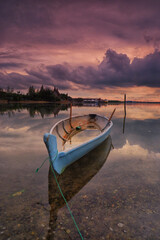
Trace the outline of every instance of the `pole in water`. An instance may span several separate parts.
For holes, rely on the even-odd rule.
[[[108,121],[109,122],[110,122],[113,116],[116,109],[117,108],[115,108],[112,113]]]
[[[126,94],[124,94],[124,114],[123,127],[123,135],[125,130],[125,126],[126,114]]]
[[[124,94],[124,115],[126,115],[126,94]]]
[[[72,113],[72,102],[70,105],[70,124],[71,126]]]

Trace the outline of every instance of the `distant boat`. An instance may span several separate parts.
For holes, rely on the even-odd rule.
[[[95,114],[91,114],[80,116],[71,117],[58,122],[51,128],[50,133],[46,133],[44,136],[44,141],[48,150],[49,155],[51,164],[58,174],[61,174],[67,166],[68,166],[85,155],[103,142],[107,138],[110,133],[111,127],[114,125],[111,121],[111,117],[113,116],[115,109],[109,119],[103,116]]]

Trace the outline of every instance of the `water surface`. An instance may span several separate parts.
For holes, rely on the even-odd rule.
[[[127,105],[126,118],[124,118],[124,109],[123,105],[117,105],[110,137],[101,145],[65,171],[58,179],[78,225],[85,240],[86,239],[160,239],[160,146],[160,104]],[[4,240],[9,239],[80,239],[69,213],[58,190],[52,173],[47,161],[36,175],[35,171],[47,156],[47,151],[42,139],[44,133],[49,131],[53,124],[60,120],[69,116],[69,108],[66,106],[54,105],[50,104],[44,105],[30,105],[0,105],[0,204],[0,239]],[[110,106],[92,107],[73,107],[73,115],[93,113],[109,116],[113,110],[115,106],[109,105]]]

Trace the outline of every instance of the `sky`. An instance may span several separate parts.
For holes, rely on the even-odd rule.
[[[136,0],[132,1],[124,0],[58,0],[2,0],[0,3],[0,87],[5,88],[8,86],[12,87],[16,90],[25,91],[32,85],[36,88],[40,88],[42,84],[46,87],[58,87],[59,91],[63,93],[67,93],[72,97],[97,97],[108,99],[123,100],[123,95],[127,94],[127,100],[148,101],[160,101],[160,19],[159,15],[160,9],[160,0]]]

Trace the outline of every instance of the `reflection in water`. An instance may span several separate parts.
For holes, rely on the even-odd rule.
[[[67,168],[61,175],[57,175],[57,178],[60,185],[63,193],[67,201],[68,201],[76,194],[92,179],[95,174],[97,174],[105,162],[108,156],[111,149],[112,143],[111,137],[109,136],[103,143],[85,156]],[[50,229],[48,233],[47,239],[54,239],[54,232],[56,228],[57,213],[59,209],[65,205],[65,203],[59,191],[54,177],[51,168],[49,170],[48,183],[49,199],[49,203],[51,207],[50,214],[50,221],[49,223]]]
[[[67,110],[69,106],[70,105],[62,104],[64,105],[60,104],[47,103],[41,104],[43,103],[35,104],[20,103],[12,104],[0,104],[0,115],[2,115],[5,113],[7,113],[10,118],[13,115],[15,115],[16,111],[21,112],[21,111],[26,109],[28,112],[30,116],[30,117],[34,117],[36,114],[40,114],[42,118],[46,115],[54,114],[54,116],[57,116],[59,112],[60,111]]]
[[[103,166],[97,175],[92,178],[101,166],[96,167],[100,163],[96,159],[103,165],[103,160],[98,159],[104,154],[103,149],[100,156],[100,150],[93,151],[90,158],[86,156],[83,161],[84,164],[76,163],[77,168],[72,165],[73,171],[69,168],[60,176],[59,180],[72,211],[80,229],[85,238],[89,240],[117,239],[121,240],[136,239],[141,240],[160,239],[160,230],[159,226],[160,218],[160,145],[160,104],[140,105],[127,104],[127,120],[125,123],[125,134],[122,133],[122,129],[124,114],[124,105],[117,106],[113,121],[114,124],[111,132],[111,136],[114,143],[114,149],[110,152],[108,160]],[[30,117],[27,110],[19,110],[12,110],[15,114],[14,117],[9,118],[6,110],[4,115],[0,115],[0,211],[0,239],[4,240],[9,239],[14,239],[18,240],[25,239],[29,240],[38,239],[57,239],[55,240],[79,239],[77,233],[67,209],[58,192],[58,188],[54,183],[53,175],[49,175],[49,207],[48,200],[48,167],[47,162],[38,174],[35,174],[35,170],[46,156],[46,150],[42,138],[43,134],[51,128],[56,122],[69,116],[69,111],[59,112],[56,118],[52,114],[42,119],[38,110],[35,117]],[[97,107],[73,107],[73,115],[81,115],[91,113],[107,116],[112,112],[113,106],[107,106]],[[36,104],[46,112],[52,112],[54,108],[54,104]],[[48,232],[48,223],[52,229],[56,231],[56,236],[52,235],[51,231]],[[25,190],[22,194],[12,197],[10,196],[24,189]],[[70,239],[64,229],[71,230]],[[87,160],[87,167],[84,160]]]
[[[123,126],[123,135],[125,131],[125,127],[126,115],[126,96],[125,94],[124,101],[124,113]]]

